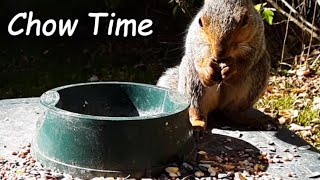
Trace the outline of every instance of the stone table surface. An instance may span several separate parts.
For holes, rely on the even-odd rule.
[[[300,156],[289,162],[268,164],[265,171],[274,176],[281,176],[285,179],[289,179],[286,174],[293,171],[297,176],[295,179],[310,179],[309,176],[313,174],[320,174],[320,152],[314,148],[302,139],[286,128],[281,128],[275,131],[267,131],[249,130],[245,128],[227,127],[214,127],[198,144],[198,149],[213,154],[218,154],[222,152],[229,153],[236,150],[236,151],[248,149],[260,152],[267,152],[274,151],[281,156],[285,156],[290,153]],[[36,130],[36,123],[39,118],[41,118],[45,110],[39,103],[39,98],[24,98],[22,99],[18,99],[0,100],[0,156],[10,159],[11,158],[15,158],[12,154],[12,152],[18,150],[19,147],[30,143]],[[311,178],[314,179],[320,179],[320,175]],[[274,143],[271,148],[270,142]]]

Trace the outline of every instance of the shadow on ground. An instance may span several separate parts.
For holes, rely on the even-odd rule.
[[[236,124],[232,122],[222,115],[218,113],[217,113],[209,115],[208,128],[206,128],[211,130],[211,129],[215,128],[223,130],[229,130],[233,132],[238,131],[257,133],[259,132],[271,138],[272,141],[279,141],[279,140],[294,147],[301,147],[306,148],[310,151],[312,151],[316,153],[320,153],[316,148],[311,145],[302,138],[293,132],[288,129],[287,127],[280,125],[275,129],[268,130],[259,128],[249,127],[244,125]],[[256,115],[265,115],[264,113],[258,110],[255,110]],[[277,121],[277,118],[273,120]],[[212,132],[208,132],[209,135]],[[240,146],[242,149],[244,148]]]
[[[208,133],[198,142],[198,148],[200,152],[198,155],[198,162],[205,164],[209,164],[214,167],[218,167],[226,172],[231,171],[231,170],[236,172],[239,171],[241,172],[245,170],[246,171],[252,173],[255,171],[266,171],[268,167],[268,162],[261,158],[260,150],[256,147],[249,143],[240,139],[228,136],[218,134],[214,134]],[[201,153],[202,151],[207,153]]]

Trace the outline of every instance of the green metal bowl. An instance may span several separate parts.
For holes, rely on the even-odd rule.
[[[101,82],[70,85],[56,88],[46,92],[40,97],[40,103],[47,109],[37,123],[37,131],[33,143],[33,153],[36,159],[48,167],[54,168],[84,178],[89,178],[97,176],[123,176],[140,177],[157,174],[168,164],[194,158],[195,152],[195,145],[188,113],[189,102],[187,98],[180,94],[157,86],[136,83],[114,82]]]

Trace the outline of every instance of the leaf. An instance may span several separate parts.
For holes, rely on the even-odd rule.
[[[274,13],[273,12],[270,8],[264,8],[263,13],[262,12],[263,19],[264,19],[271,25],[272,25]]]
[[[254,8],[259,12],[260,12],[262,8],[262,4],[261,3],[254,6]]]
[[[267,3],[261,3],[256,5],[255,4],[255,9],[260,13]]]
[[[289,110],[280,110],[279,113],[280,115],[286,118],[292,118],[290,119],[297,118],[299,115],[299,111],[297,110],[291,109],[287,109]]]
[[[177,13],[178,6],[176,6],[174,7],[172,12],[173,16],[176,16],[176,11]]]
[[[292,88],[290,91],[295,94],[298,94],[303,93],[307,91],[305,88]]]

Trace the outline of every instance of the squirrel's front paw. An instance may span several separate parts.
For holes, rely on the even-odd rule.
[[[207,87],[214,85],[214,81],[212,79],[213,69],[209,68],[205,68],[201,69],[198,73],[199,73],[199,78],[202,84]]]
[[[201,82],[204,86],[208,87],[212,86],[218,82],[221,82],[222,80],[219,64],[213,61],[209,61],[211,62],[207,64],[209,65],[204,66],[200,68],[198,74],[199,72],[199,78]]]
[[[220,63],[221,73],[221,75],[223,80],[227,80],[231,78],[237,71],[237,69],[235,63],[230,64],[228,65],[225,63]]]

